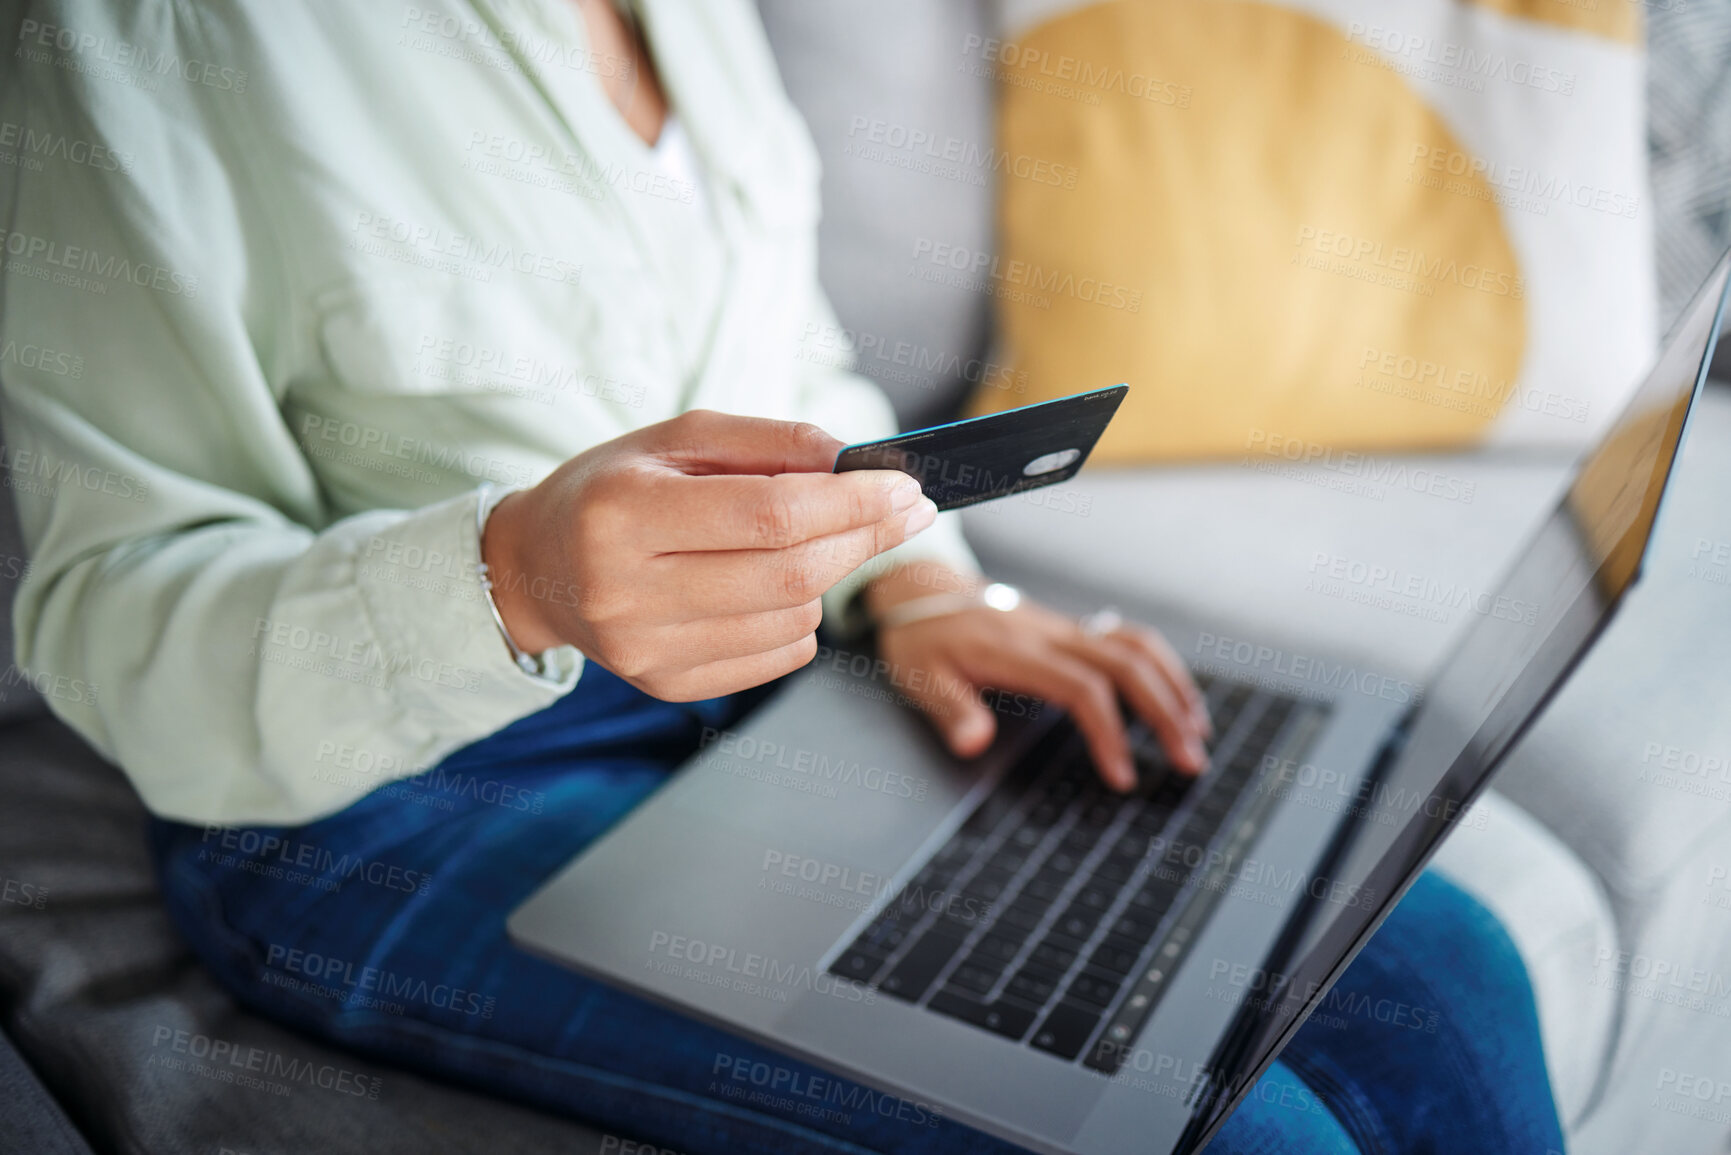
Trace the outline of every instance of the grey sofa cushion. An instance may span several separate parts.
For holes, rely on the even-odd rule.
[[[1365,675],[1414,682],[1434,665],[1467,612],[1462,597],[1488,589],[1522,535],[1538,521],[1567,474],[1566,458],[1478,454],[1422,456],[1367,455],[1351,461],[1335,454],[1330,465],[1299,466],[1279,457],[1245,457],[1237,462],[1185,467],[1089,468],[1072,482],[963,511],[967,536],[986,568],[1079,612],[1109,603],[1153,617],[1190,623],[1214,639],[1186,642],[1188,661],[1250,677],[1304,657],[1328,655],[1357,662]],[[1233,654],[1233,644],[1247,639],[1287,651],[1286,656]],[[1389,596],[1412,585],[1417,596]]]
[[[91,1155],[90,1149],[8,1039],[0,1033],[0,1105],[0,1151],[34,1153],[38,1155]]]
[[[963,66],[979,60],[964,53],[965,38],[985,30],[987,0],[882,0],[868,5],[829,0],[759,0],[759,6],[789,94],[810,125],[823,165],[823,218],[820,230],[820,278],[858,351],[858,368],[885,388],[905,428],[927,424],[950,412],[972,381],[990,373],[984,361],[990,299],[979,291],[912,279],[915,245],[950,245],[970,253],[989,253],[993,246],[993,191],[990,171],[976,159],[993,145],[992,81]]]
[[[1641,925],[1652,894],[1676,879],[1680,864],[1708,843],[1721,846],[1731,867],[1731,664],[1726,661],[1726,639],[1731,637],[1731,430],[1731,386],[1720,382],[1707,390],[1690,426],[1642,576],[1613,625],[1499,778],[1499,787],[1557,831],[1604,878],[1624,925]]]
[[[243,1011],[193,958],[168,922],[145,849],[145,811],[123,776],[50,716],[0,727],[0,875],[10,885],[0,906],[0,1008],[9,1032],[87,1135],[102,1149],[136,1152],[231,1152],[259,1155],[360,1151],[421,1155],[429,1151],[490,1155],[501,1150],[549,1155],[600,1152],[606,1136],[581,1124],[341,1053]],[[217,1044],[258,1049],[287,1063],[344,1069],[367,1082],[360,1097],[291,1078],[267,1079],[275,1087],[257,1088],[226,1081],[232,1070],[198,1056]],[[0,1150],[25,1152],[42,1148],[6,1146],[0,1129]]]

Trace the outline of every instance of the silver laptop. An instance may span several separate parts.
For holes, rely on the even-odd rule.
[[[1731,263],[1728,253],[1683,315],[1647,379],[1503,578],[1496,595],[1537,614],[1476,615],[1420,696],[1288,693],[1278,686],[1202,678],[1216,726],[1210,771],[1194,782],[1171,771],[1146,730],[1132,726],[1142,787],[1123,798],[1100,787],[1074,728],[1055,712],[1000,700],[1005,725],[992,751],[966,766],[947,755],[869,659],[819,658],[731,732],[706,732],[704,747],[670,782],[550,880],[510,917],[509,934],[526,949],[863,1083],[905,1118],[951,1117],[1042,1153],[1192,1152],[1202,1148],[1330,988],[1599,633],[1639,572],[1667,479],[1718,333]],[[857,1089],[758,1071],[722,1073],[752,1091],[797,1095],[816,1109],[858,1107]]]

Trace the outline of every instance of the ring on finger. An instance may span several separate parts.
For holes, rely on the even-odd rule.
[[[1125,622],[1117,607],[1107,606],[1083,617],[1078,623],[1082,633],[1089,638],[1103,638],[1117,631]]]

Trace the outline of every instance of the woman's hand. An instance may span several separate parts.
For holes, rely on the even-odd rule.
[[[912,477],[887,469],[830,473],[841,442],[812,425],[695,410],[606,442],[570,460],[535,487],[504,498],[489,517],[481,552],[495,583],[495,603],[514,642],[531,653],[566,643],[647,693],[664,700],[689,701],[732,693],[770,680],[805,665],[815,653],[822,594],[861,564],[932,524],[937,510]],[[533,589],[574,591],[566,597],[534,597]]]
[[[1149,725],[1174,765],[1185,772],[1198,773],[1208,761],[1202,741],[1212,735],[1202,696],[1179,657],[1156,631],[1126,623],[1098,636],[1087,633],[1076,621],[1025,600],[1008,612],[981,606],[879,630],[879,655],[894,667],[923,672],[909,690],[955,754],[966,759],[984,752],[996,733],[995,714],[980,698],[984,689],[1037,696],[1067,709],[1083,735],[1104,781],[1117,790],[1133,790],[1136,777],[1119,703],[1120,696]],[[981,580],[927,564],[917,564],[884,574],[867,590],[867,607],[876,617],[897,603],[939,592],[972,592]]]

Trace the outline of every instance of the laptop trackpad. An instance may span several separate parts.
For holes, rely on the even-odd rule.
[[[705,730],[703,748],[668,792],[667,804],[760,843],[773,866],[777,854],[817,860],[794,871],[833,881],[838,869],[887,876],[895,874],[983,779],[1004,760],[1013,741],[1000,741],[991,753],[962,766],[944,749],[927,722],[902,703],[889,685],[828,671],[819,665],[800,673],[781,694],[733,730]]]

